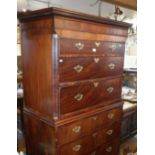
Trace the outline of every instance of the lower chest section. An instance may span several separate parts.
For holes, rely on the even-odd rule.
[[[79,115],[79,118],[71,118],[75,120],[73,121],[65,119],[61,121],[56,125],[52,125],[49,123],[42,121],[27,113],[25,113],[25,128],[26,132],[27,150],[30,155],[45,155],[43,154],[52,155],[118,155],[119,148],[120,134],[120,130],[122,115],[122,107],[113,108],[107,109],[103,109],[98,111],[94,111],[94,113],[89,113],[82,115],[84,116]]]
[[[57,154],[60,155],[117,155],[119,149],[120,129],[120,124],[122,115],[122,111],[121,108],[113,108],[115,109],[108,110],[79,120],[69,124],[58,127],[57,132]]]

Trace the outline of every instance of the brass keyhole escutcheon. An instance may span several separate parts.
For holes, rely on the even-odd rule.
[[[95,42],[96,47],[99,47],[101,43],[99,42]]]
[[[100,61],[100,58],[94,58],[94,62],[97,63]]]
[[[94,82],[93,85],[94,83],[94,87],[98,87],[99,83],[100,82]]]

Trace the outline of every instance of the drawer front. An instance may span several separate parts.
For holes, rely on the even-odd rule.
[[[69,142],[74,140],[77,139],[83,135],[82,131],[83,129],[83,121],[81,120],[73,123],[70,123],[70,124],[58,127],[58,132],[57,130],[58,134],[57,134],[58,136],[58,145],[62,145]]]
[[[102,138],[103,143],[111,142],[113,139],[120,138],[121,129],[121,125],[120,124],[122,123],[118,122],[116,122],[110,125],[104,129],[101,135],[101,140]]]
[[[102,136],[99,136],[98,138],[100,142],[100,138],[102,139],[101,141],[110,139],[110,138],[114,136],[119,135],[118,133],[120,129],[119,128],[120,125],[121,124],[117,123],[121,121],[122,111],[121,107],[116,109],[114,109],[100,113],[96,115],[91,116],[76,122],[66,125],[58,127],[58,145],[62,145],[69,142],[73,141],[83,136],[88,135],[101,129],[102,127],[102,125],[105,129],[106,130],[102,130]],[[108,130],[113,130],[112,133],[113,134],[108,135],[107,132],[111,132]],[[99,133],[98,135],[100,135]],[[116,133],[118,134],[115,134]]]
[[[108,126],[114,123],[115,122],[120,122],[121,120],[122,114],[122,110],[120,109],[114,109],[112,110],[106,111],[97,115],[94,115],[90,117],[84,119],[83,122],[83,133],[84,135],[90,133],[94,131],[98,128],[99,128],[104,125],[107,126]]]
[[[101,155],[118,155],[119,151],[119,149],[120,141],[118,137],[117,139],[110,143],[105,144],[100,150],[101,151],[99,151]]]
[[[109,127],[105,129],[105,128],[99,130],[95,132],[94,132],[88,136],[86,136],[82,138],[80,138],[80,139],[68,144],[64,145],[61,147],[60,148],[60,155],[65,155],[63,154],[70,155],[79,155],[87,153],[96,148],[104,144],[104,143],[109,141],[113,139],[111,138],[118,138],[119,136],[120,135],[115,135],[119,132],[116,130],[120,130],[119,129],[117,125],[114,129],[114,125],[110,127]],[[109,144],[104,148],[113,147],[113,145]],[[112,131],[117,133],[115,133],[111,134],[110,130],[114,130]],[[110,134],[112,135],[109,135]]]
[[[109,143],[102,145],[104,146],[99,147],[95,150],[94,150],[89,153],[83,155],[118,155],[119,151],[119,139],[115,139],[115,140]]]
[[[90,55],[97,55],[114,56],[124,56],[124,54],[125,44],[123,43],[106,42],[100,41],[88,41],[84,40],[66,39],[61,39],[60,42],[60,55],[72,54],[79,55],[87,54]]]
[[[96,148],[99,146],[103,145],[103,144],[111,141],[116,138],[119,138],[120,134],[120,123],[116,122],[110,125],[104,126],[104,127],[97,130],[90,134],[92,135],[88,136],[92,138],[93,139],[89,139],[93,141],[93,145],[95,149]]]
[[[55,28],[58,29],[62,29],[75,31],[84,32],[82,33],[88,32],[98,34],[104,34],[113,35],[118,36],[116,35],[123,36],[127,36],[128,33],[127,28],[118,27],[110,25],[105,24],[101,23],[103,24],[98,24],[93,22],[87,21],[87,23],[84,19],[83,21],[81,20],[74,19],[70,20],[67,18],[63,18],[65,17],[61,18],[60,16],[58,16],[54,18]]]
[[[81,57],[76,57],[78,58],[72,57],[64,57],[59,59],[59,72],[60,82],[74,81],[91,79],[100,78],[109,76],[122,75],[123,71],[123,58],[121,57]]]
[[[71,112],[84,108],[101,103],[105,104],[104,103],[104,101],[119,100],[121,99],[121,94],[122,78],[116,78],[114,79],[107,80],[103,80],[92,82],[86,82],[81,84],[81,83],[77,85],[61,88],[60,93],[60,110],[61,114],[65,114]]]
[[[64,145],[61,147],[60,148],[60,155],[80,155],[84,154],[88,152],[93,148],[94,148],[93,141],[93,136],[88,136],[84,138],[81,138],[81,139],[71,143]]]

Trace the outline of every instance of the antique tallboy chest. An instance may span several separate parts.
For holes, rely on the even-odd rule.
[[[25,104],[24,109],[24,119],[27,153],[29,155],[117,155],[119,150],[120,132],[120,128],[122,116],[122,108],[121,91],[125,43],[128,31],[129,24],[110,20],[81,13],[55,8],[49,8],[36,11],[24,13],[18,13],[18,18],[20,22],[22,46],[23,77]]]

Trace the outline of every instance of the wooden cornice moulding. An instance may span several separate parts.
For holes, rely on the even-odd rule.
[[[17,15],[18,19],[23,22],[31,19],[32,20],[36,18],[39,18],[51,16],[55,16],[59,15],[57,16],[69,17],[71,18],[83,20],[90,21],[103,24],[107,24],[123,27],[127,27],[127,28],[131,26],[131,24],[123,22],[117,21],[116,21],[109,19],[88,14],[76,12],[75,11],[60,9],[61,8],[50,7],[52,8],[47,8],[39,10],[34,11],[22,12],[18,12]]]

